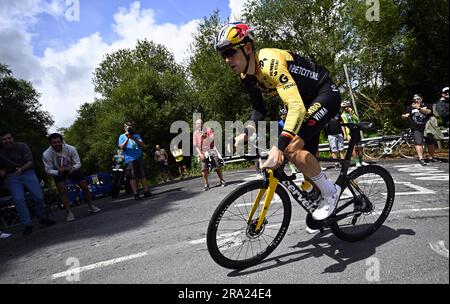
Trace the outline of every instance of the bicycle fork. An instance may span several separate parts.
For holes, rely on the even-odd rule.
[[[264,202],[263,208],[261,213],[259,216],[256,226],[255,231],[258,232],[261,230],[263,224],[267,213],[270,206],[279,181],[276,177],[273,176],[273,170],[268,170],[268,186],[266,189],[265,187],[260,189],[253,203],[252,208],[248,216],[247,224],[250,224],[259,206],[262,199],[267,191],[267,193],[265,197]]]

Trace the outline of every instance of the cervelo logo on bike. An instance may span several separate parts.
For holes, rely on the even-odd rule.
[[[218,151],[220,154],[228,157],[242,155],[244,151],[244,143],[242,142],[238,147],[234,147],[234,137],[245,132],[243,131],[247,126],[251,126],[256,129],[255,125],[253,121],[248,121],[244,123],[241,121],[225,121],[224,127],[218,121],[207,121],[203,123],[203,130],[212,129],[214,134],[214,150]],[[195,122],[203,117],[201,113],[193,113],[193,127],[191,128],[189,123],[184,121],[176,121],[171,124],[170,131],[171,134],[177,134],[172,140],[170,144],[171,152],[173,152],[173,146],[181,147],[184,156],[198,156],[197,150],[191,145],[192,141],[192,133],[196,131],[196,126]],[[279,133],[277,120],[268,122],[261,120],[258,124],[258,148],[265,150],[278,145],[278,135]],[[248,151],[245,152],[252,155],[256,154],[256,136],[255,132],[250,131],[248,135],[250,142],[255,143],[248,146]],[[211,150],[210,141],[204,141],[202,144],[203,151]]]
[[[307,200],[297,187],[293,185],[291,181],[281,181],[281,182],[289,191],[295,200],[301,204],[306,210],[310,212],[314,212],[317,207],[317,205]]]

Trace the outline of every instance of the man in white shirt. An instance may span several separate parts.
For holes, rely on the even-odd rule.
[[[65,185],[67,179],[79,185],[83,192],[85,200],[91,213],[95,213],[101,210],[92,203],[92,196],[89,190],[86,179],[81,171],[81,162],[77,151],[75,147],[64,143],[62,135],[54,133],[47,137],[51,146],[43,153],[43,162],[45,166],[45,170],[47,174],[53,177],[64,206],[66,208],[67,214],[66,221],[73,221],[75,218],[71,209],[70,204]]]

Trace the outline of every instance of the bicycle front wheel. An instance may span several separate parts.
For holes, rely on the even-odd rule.
[[[416,151],[415,144],[412,142],[408,142],[406,141],[402,143],[399,148],[399,153],[402,157],[406,158],[411,159],[415,157],[417,152]]]
[[[341,196],[336,209],[334,217],[341,218],[329,226],[337,237],[343,240],[352,242],[361,240],[373,234],[385,221],[392,208],[395,196],[395,185],[392,177],[387,170],[379,166],[373,165],[361,167],[351,172],[342,187]]]
[[[254,202],[262,186],[262,181],[256,180],[245,184],[237,188],[225,198],[216,209],[209,223],[207,231],[207,244],[208,250],[211,256],[216,263],[226,268],[235,269],[241,269],[250,267],[258,263],[269,255],[280,243],[287,231],[291,216],[291,206],[289,197],[287,193],[282,187],[278,186],[276,190],[266,217],[260,230],[255,230],[259,215],[261,214],[264,202],[264,197],[261,201],[258,208],[251,221],[247,223],[248,217]]]
[[[363,149],[363,153],[367,158],[376,160],[383,156],[384,155],[385,147],[385,142],[378,140],[373,140],[366,143]]]

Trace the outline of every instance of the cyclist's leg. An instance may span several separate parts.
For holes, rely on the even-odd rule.
[[[313,181],[315,185],[319,188],[324,199],[324,203],[314,212],[313,217],[318,220],[323,219],[331,215],[336,205],[340,192],[339,186],[336,186],[333,181],[328,180],[314,154],[309,151],[305,150],[305,143],[311,142],[312,148],[308,149],[316,154],[318,148],[316,143],[321,131],[325,126],[338,112],[340,108],[340,96],[339,92],[335,87],[331,80],[328,85],[331,88],[325,88],[312,103],[308,110],[307,116],[297,136],[286,150],[288,159],[296,164],[302,171],[306,177]]]
[[[305,176],[310,178],[318,176],[321,172],[321,167],[315,156],[315,155],[318,150],[318,145],[321,131],[334,115],[336,115],[339,110],[340,104],[340,97],[339,92],[327,91],[319,95],[308,109],[307,116],[298,134],[287,148],[285,153],[288,159],[295,164],[297,168],[301,169]]]
[[[313,155],[316,156],[319,149],[320,135],[320,131],[318,134],[305,143],[303,149],[309,152]],[[301,186],[302,190],[310,191],[307,190],[314,186],[314,182],[308,176],[304,176],[305,180],[305,181]]]

